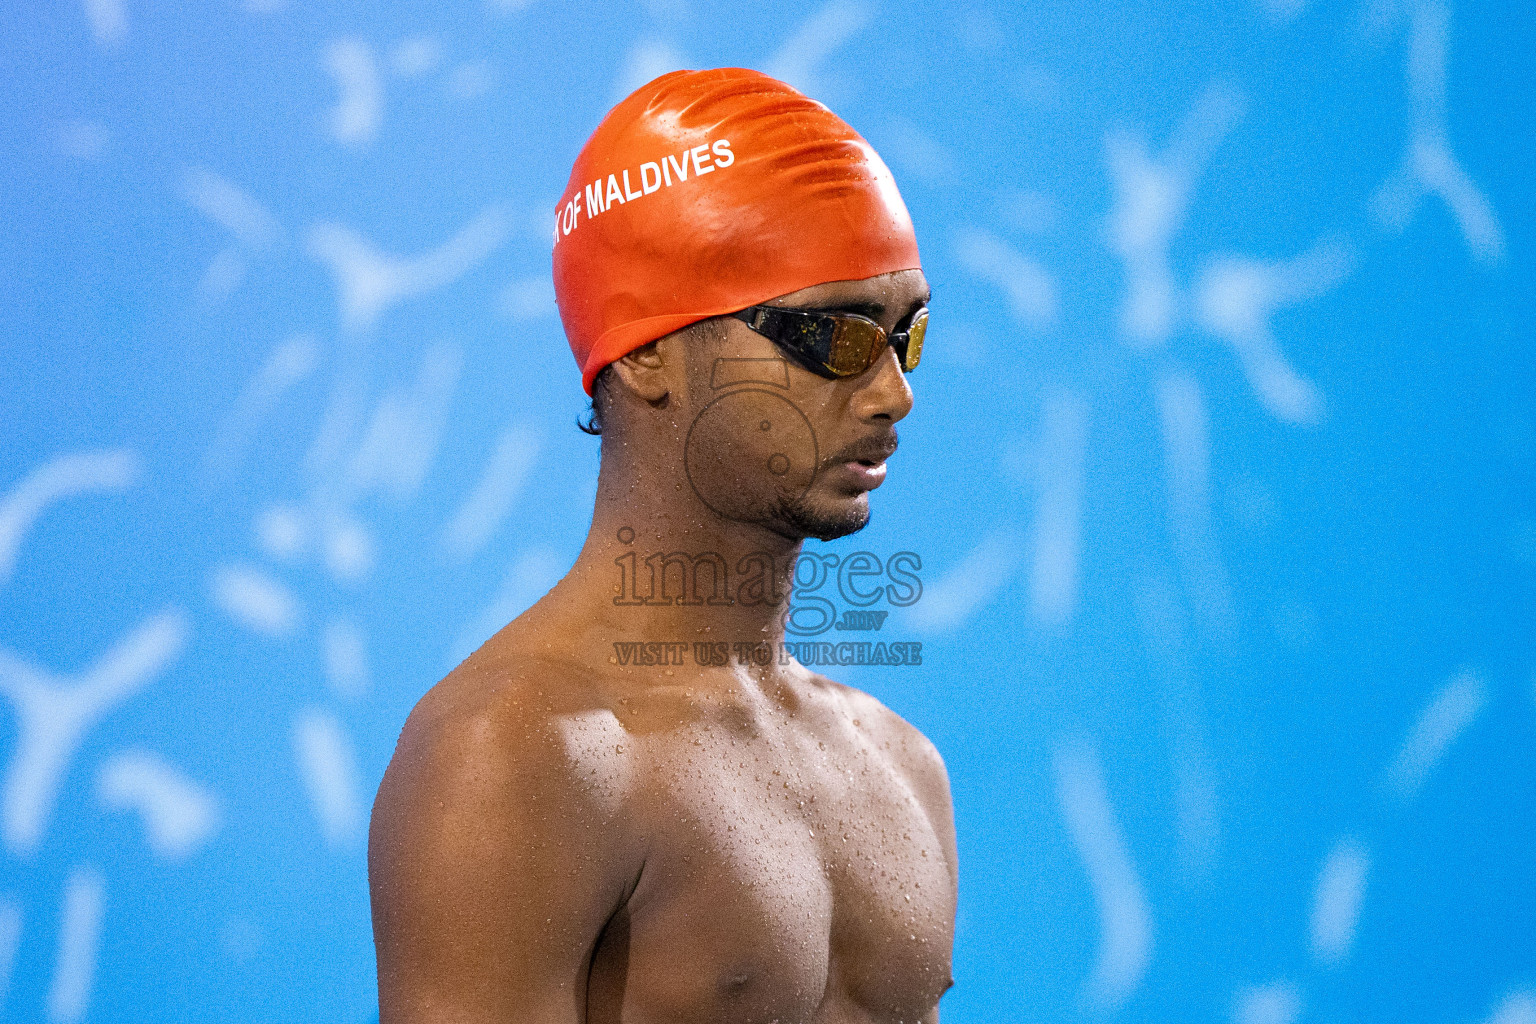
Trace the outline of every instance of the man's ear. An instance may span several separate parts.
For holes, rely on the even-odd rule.
[[[653,405],[660,404],[668,395],[672,387],[668,365],[656,342],[652,341],[634,350],[609,365],[625,388],[648,403]]]

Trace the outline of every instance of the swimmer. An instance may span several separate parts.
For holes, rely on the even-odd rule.
[[[591,529],[573,568],[554,588],[425,694],[407,720],[373,808],[368,856],[382,1024],[774,1024],[934,1024],[950,976],[958,873],[948,775],[933,744],[874,697],[813,672],[793,657],[694,657],[698,651],[782,650],[802,541],[842,537],[863,528],[914,397],[906,375],[920,360],[930,298],[909,216],[885,163],[848,124],[788,86],[750,70],[672,72],[644,86],[609,112],[580,153],[554,218],[553,272],[560,314],[592,406],[587,430],[600,434],[600,473]]]

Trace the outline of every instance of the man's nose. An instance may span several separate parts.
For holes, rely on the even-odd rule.
[[[861,376],[861,386],[852,401],[853,410],[861,420],[870,421],[884,419],[893,424],[905,417],[912,410],[913,394],[893,348],[887,347],[875,364]]]

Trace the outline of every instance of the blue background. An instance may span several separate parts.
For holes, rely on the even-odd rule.
[[[598,446],[572,424],[585,405],[548,286],[550,216],[578,147],[613,101],[673,67],[753,66],[785,77],[836,109],[887,158],[911,210],[936,300],[916,401],[869,530],[830,548],[921,555],[924,598],[886,622],[884,638],[922,641],[923,667],[843,671],[930,735],[949,763],[959,832],[961,900],[947,1021],[1172,1020],[1294,1021],[1536,1019],[1536,608],[1533,25],[1530,9],[1487,2],[1013,4],[640,4],[161,5],[95,0],[0,13],[0,439],[0,677],[0,785],[14,786],[24,739],[14,680],[42,672],[61,688],[136,637],[155,647],[133,690],[87,723],[31,838],[8,816],[0,860],[0,993],[11,1020],[366,1021],[376,998],[364,861],[366,811],[407,712],[429,685],[558,578],[585,536]],[[337,283],[341,267],[384,291],[349,308]],[[1165,316],[1130,304],[1136,280],[1164,289]],[[1246,374],[1239,350],[1280,354]]]

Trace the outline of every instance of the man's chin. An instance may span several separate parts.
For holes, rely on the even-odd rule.
[[[825,501],[811,501],[807,495],[781,506],[779,516],[780,532],[793,539],[813,538],[823,541],[830,541],[859,531],[867,525],[871,516],[867,491],[856,496]]]

